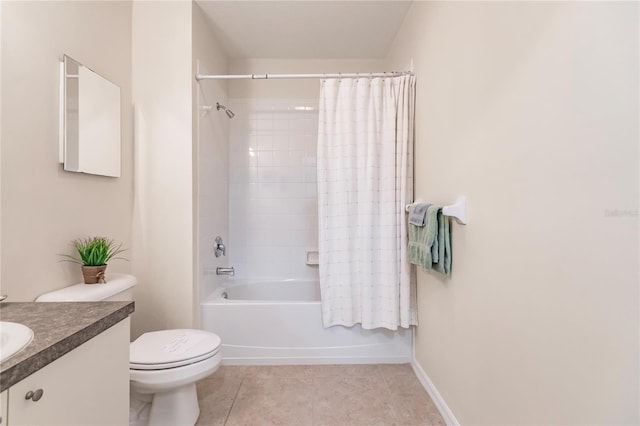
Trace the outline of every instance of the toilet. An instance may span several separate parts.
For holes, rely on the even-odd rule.
[[[221,361],[221,340],[217,335],[202,330],[188,329],[174,329],[144,333],[130,344],[130,425],[166,426],[194,425],[199,415],[199,408],[195,382],[212,374],[218,369]],[[38,296],[36,302],[111,301],[133,301],[133,288],[137,282],[135,276],[124,274],[107,274],[106,284],[77,284]]]

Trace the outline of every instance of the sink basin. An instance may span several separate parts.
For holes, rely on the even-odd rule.
[[[0,321],[0,363],[19,352],[29,344],[33,338],[33,332],[30,328],[18,323]]]

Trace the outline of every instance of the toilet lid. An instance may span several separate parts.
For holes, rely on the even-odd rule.
[[[135,369],[141,369],[150,370],[176,367],[196,362],[213,356],[219,349],[221,342],[220,338],[215,334],[201,330],[187,329],[175,329],[144,333],[130,345],[130,368]]]

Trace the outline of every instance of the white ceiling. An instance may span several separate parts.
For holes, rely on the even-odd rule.
[[[387,53],[391,43],[402,22],[411,2],[404,0],[385,1],[381,0],[361,1],[320,1],[308,0],[242,1],[196,0],[207,15],[218,40],[230,58],[321,59],[370,59],[383,58]]]

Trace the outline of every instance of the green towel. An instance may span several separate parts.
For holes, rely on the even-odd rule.
[[[432,205],[428,208],[425,220],[425,226],[419,227],[412,224],[408,224],[409,228],[408,258],[410,263],[421,266],[426,271],[433,269],[447,276],[451,276],[451,252],[450,229],[449,218],[442,214],[442,207]]]
[[[443,215],[441,210],[439,210],[437,216],[438,230],[437,247],[435,242],[431,249],[437,248],[437,257],[433,257],[433,268],[437,271],[447,276],[451,276],[451,251],[450,228],[450,220],[448,216]]]

